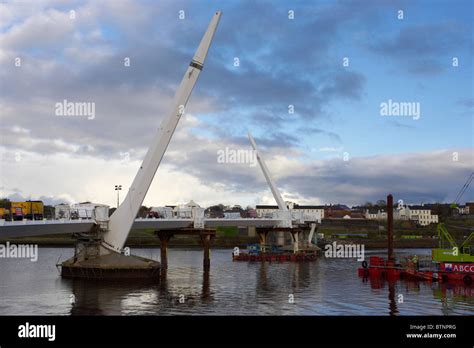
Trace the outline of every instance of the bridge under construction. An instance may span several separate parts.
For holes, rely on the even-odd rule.
[[[317,223],[321,221],[321,216],[299,212],[287,207],[262,157],[257,149],[257,145],[251,134],[248,134],[250,143],[256,154],[258,162],[279,208],[271,218],[250,218],[229,219],[205,218],[204,209],[197,207],[192,208],[192,218],[154,219],[135,219],[180,119],[184,112],[187,102],[203,68],[205,60],[221,17],[221,11],[216,11],[192,59],[176,92],[170,113],[164,118],[151,144],[124,200],[109,218],[108,207],[96,206],[91,220],[70,220],[8,221],[0,220],[0,237],[19,237],[58,234],[72,234],[76,239],[74,256],[60,264],[62,277],[79,278],[141,278],[154,279],[168,266],[167,255],[168,240],[173,236],[181,234],[194,235],[200,238],[203,248],[203,266],[209,269],[211,242],[219,226],[255,227],[262,246],[266,244],[267,234],[273,232],[277,233],[277,240],[283,240],[282,236],[286,232],[292,233],[292,251],[297,254],[301,249],[310,246]],[[154,229],[161,241],[161,263],[153,260],[131,255],[124,246],[131,229]]]

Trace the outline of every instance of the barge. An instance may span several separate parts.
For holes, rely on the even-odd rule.
[[[422,267],[411,261],[400,263],[394,261],[386,260],[383,257],[373,256],[369,258],[369,263],[364,261],[358,271],[359,276],[364,278],[371,277],[383,278],[389,280],[397,280],[402,279],[426,281],[439,282],[447,283],[448,282],[454,282],[463,283],[468,286],[472,285],[474,278],[474,263],[452,263],[431,261],[431,265],[425,265]]]
[[[304,248],[297,251],[290,250],[284,247],[280,247],[272,245],[251,244],[247,246],[247,250],[241,251],[237,248],[233,250],[232,257],[233,261],[268,262],[294,262],[315,261],[320,253],[321,249],[315,246],[308,248]]]

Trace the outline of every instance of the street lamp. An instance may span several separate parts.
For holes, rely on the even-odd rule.
[[[117,210],[119,206],[119,192],[122,188],[122,185],[115,185],[115,189],[117,192]]]

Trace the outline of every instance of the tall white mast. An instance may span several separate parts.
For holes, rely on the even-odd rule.
[[[248,135],[250,142],[255,153],[260,166],[263,173],[270,188],[274,198],[277,203],[279,209],[278,214],[278,218],[281,218],[280,227],[292,228],[292,219],[291,212],[288,208],[283,199],[277,187],[276,186],[263,158],[258,151],[256,143],[249,131]],[[285,240],[283,232],[277,232],[277,244],[283,245]],[[298,251],[298,235],[294,233],[295,240],[293,241],[293,245],[294,251]]]
[[[252,136],[250,132],[248,134],[249,139],[257,158],[259,164],[261,168],[267,182],[270,188],[274,198],[277,203],[279,209],[283,211],[289,211],[284,201],[273,180],[264,160],[259,153],[255,141]]]
[[[103,246],[108,249],[120,252],[124,245],[133,223],[161,161],[186,105],[194,86],[203,67],[203,64],[210,46],[219,22],[221,15],[221,11],[217,11],[214,15],[202,40],[183,78],[174,98],[173,106],[168,116],[163,120],[153,141],[124,200],[110,218],[108,231],[104,235]]]

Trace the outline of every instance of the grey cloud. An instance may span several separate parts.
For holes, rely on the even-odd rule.
[[[426,24],[412,25],[401,29],[397,35],[391,38],[384,38],[370,44],[369,46],[372,51],[394,60],[410,73],[418,74],[422,75],[439,73],[447,67],[446,63],[441,61],[440,57],[443,57],[443,53],[451,51],[456,47],[462,46],[464,38],[462,28],[452,23],[443,23],[441,24]]]
[[[471,98],[462,98],[457,101],[457,104],[463,106],[468,109],[470,109],[474,108],[474,97],[469,97]]]
[[[301,127],[297,129],[298,133],[301,133],[310,136],[312,136],[317,135],[315,136],[323,135],[328,137],[332,140],[338,143],[342,143],[342,140],[339,134],[314,127],[308,126],[304,126],[306,127]]]

